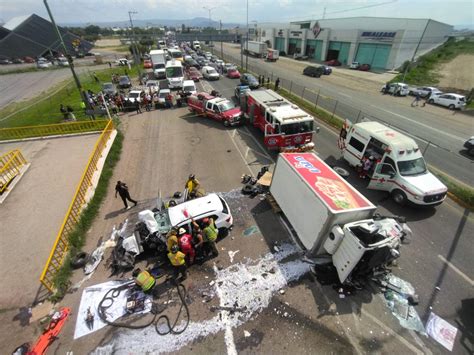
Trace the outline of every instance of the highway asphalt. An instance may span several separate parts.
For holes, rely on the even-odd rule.
[[[354,186],[378,207],[378,212],[384,215],[396,215],[405,216],[413,232],[413,241],[402,248],[399,266],[394,273],[412,283],[420,297],[420,303],[416,308],[424,323],[428,318],[431,311],[459,328],[454,353],[462,354],[474,350],[474,340],[472,336],[474,328],[474,268],[472,235],[474,235],[474,220],[472,212],[459,206],[449,199],[436,208],[423,208],[399,207],[384,192],[367,190],[366,183],[360,180],[353,171],[348,181]],[[321,131],[314,138],[318,154],[331,165],[337,165],[352,171],[341,158],[336,144],[337,133],[320,121]],[[230,99],[238,80],[222,78],[218,81],[204,83],[204,88],[211,86]],[[435,353],[443,353],[442,348],[433,341],[422,337],[422,341]],[[249,129],[256,140],[261,142],[261,133],[255,129]],[[273,160],[278,156],[274,153],[269,153]]]
[[[428,105],[424,107],[411,107],[412,98],[398,98],[381,94],[378,85],[371,85],[371,91],[366,88],[363,79],[358,85],[356,79],[347,83],[353,87],[340,85],[340,79],[336,84],[331,76],[323,76],[319,79],[302,76],[302,63],[285,58],[280,59],[281,63],[269,63],[261,59],[248,57],[249,70],[273,79],[280,78],[280,86],[292,91],[296,95],[301,96],[323,108],[343,118],[349,119],[353,122],[365,118],[381,121],[398,129],[412,136],[417,142],[422,150],[428,163],[447,174],[471,186],[474,179],[473,158],[465,154],[462,145],[474,132],[472,117],[457,111],[453,112],[445,108]],[[225,60],[240,64],[239,48],[227,43],[224,47]],[[333,76],[342,69],[334,68]]]

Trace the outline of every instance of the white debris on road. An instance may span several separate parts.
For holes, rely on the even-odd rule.
[[[230,263],[233,263],[234,257],[239,251],[239,250],[235,251],[228,251],[228,254],[230,259]]]
[[[118,333],[112,341],[105,346],[97,348],[92,354],[101,354],[160,353],[177,351],[182,347],[200,338],[226,330],[229,336],[228,330],[242,325],[268,306],[274,294],[291,282],[300,278],[309,271],[308,265],[299,258],[283,263],[284,259],[299,252],[296,246],[284,244],[279,247],[279,252],[274,254],[268,253],[257,261],[236,264],[221,270],[216,269],[216,287],[220,300],[220,306],[240,309],[236,312],[222,311],[211,319],[198,322],[190,322],[188,327],[184,333],[176,335],[169,335],[161,336],[157,335],[153,326],[140,330],[126,330]],[[226,322],[221,321],[225,318]]]

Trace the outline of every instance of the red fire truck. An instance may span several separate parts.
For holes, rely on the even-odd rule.
[[[241,109],[244,115],[252,125],[260,129],[264,134],[264,143],[267,148],[272,149],[277,149],[281,151],[304,151],[313,149],[312,137],[314,132],[314,118],[298,107],[285,99],[272,90],[255,90],[242,93],[240,99]]]
[[[190,111],[216,120],[222,122],[226,126],[232,126],[240,124],[241,120],[241,114],[240,109],[233,104],[230,100],[219,97],[215,97],[206,93],[199,93],[189,96],[187,103]]]

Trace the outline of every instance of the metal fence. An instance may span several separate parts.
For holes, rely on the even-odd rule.
[[[106,127],[109,121],[107,120],[93,120],[91,121],[83,121],[45,125],[31,126],[8,128],[0,129],[0,141],[22,139],[26,138],[51,136],[72,134],[101,131]]]
[[[80,217],[81,212],[88,202],[87,197],[88,190],[92,185],[94,173],[97,169],[98,160],[102,157],[103,152],[112,133],[115,128],[112,119],[106,123],[102,133],[96,143],[80,181],[55,241],[47,261],[40,278],[40,282],[52,293],[54,290],[54,279],[62,264],[67,254],[69,247],[69,236],[74,229]]]
[[[366,112],[333,97],[322,89],[315,90],[304,86],[292,79],[279,76],[279,87],[284,89],[301,99],[305,100],[316,108],[321,109],[325,111],[334,118],[343,121],[347,119],[354,123],[364,120],[378,121],[388,126],[403,132],[416,140],[427,162],[438,169],[443,171],[461,181],[468,187],[472,186],[473,173],[469,174],[460,171],[459,167],[470,163],[470,161],[466,161],[467,157],[462,155],[459,151],[455,151],[443,146],[438,142],[433,142],[422,137],[417,136],[409,131]],[[263,75],[265,78],[265,87],[269,79],[269,88],[274,88],[274,83],[277,79],[277,75],[259,66],[249,62],[248,65],[248,71],[253,73],[258,76]],[[237,64],[241,63],[241,57],[223,53],[223,60],[227,62],[232,62]],[[468,137],[472,132],[465,132]],[[245,66],[245,55],[243,61]]]
[[[4,192],[7,188],[12,180],[20,174],[22,169],[27,163],[26,159],[25,159],[20,151],[15,149],[11,151],[0,157],[0,194]]]

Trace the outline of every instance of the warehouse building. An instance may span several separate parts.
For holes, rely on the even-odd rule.
[[[261,33],[262,41],[269,41],[271,46],[290,55],[297,53],[308,56],[312,60],[319,62],[336,59],[346,66],[354,61],[364,64],[370,64],[373,69],[391,70],[399,67],[404,61],[411,60],[416,50],[416,56],[421,55],[435,48],[446,41],[453,30],[453,26],[430,19],[414,19],[366,17],[347,18],[293,22],[286,26],[269,28],[262,28]]]
[[[48,55],[65,54],[54,28],[51,22],[37,15],[33,14],[32,15],[16,17],[11,19],[0,28],[0,57],[8,58],[39,57]],[[63,28],[59,27],[61,33],[69,54],[74,55],[80,53],[84,54],[91,50],[93,45],[68,31]]]

